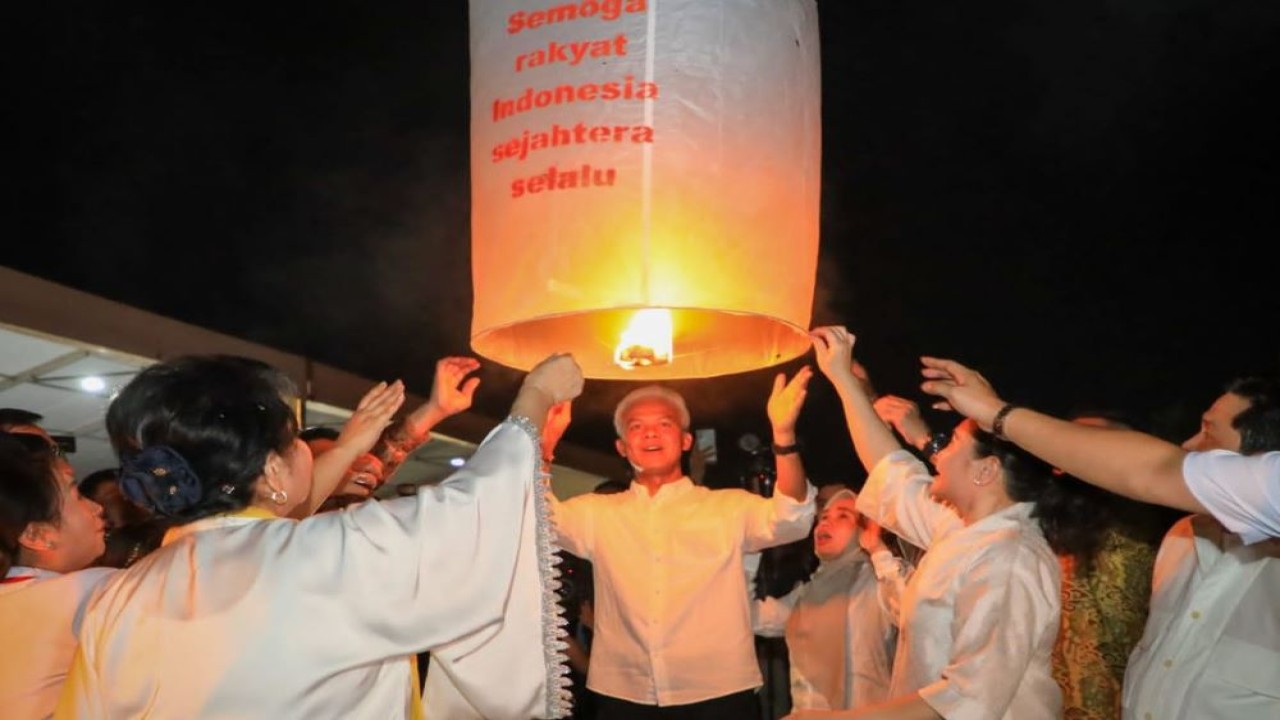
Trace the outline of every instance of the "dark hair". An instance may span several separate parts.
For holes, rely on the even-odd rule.
[[[1241,439],[1240,453],[1247,455],[1280,450],[1280,378],[1255,376],[1236,379],[1227,386],[1226,391],[1248,400],[1251,405],[1232,420],[1232,427],[1240,433]]]
[[[36,425],[43,420],[43,415],[23,409],[13,408],[0,408],[0,430],[7,430],[15,426],[28,425]]]
[[[54,468],[57,455],[43,437],[33,434],[0,432],[0,577],[4,576],[16,561],[20,548],[19,538],[30,523],[54,523],[59,522],[61,493]]]
[[[298,438],[305,442],[309,442],[313,440],[320,439],[336,441],[340,437],[340,433],[337,429],[325,426],[312,426],[300,432]]]
[[[1054,480],[1064,486],[1073,497],[1079,497],[1086,507],[1091,508],[1098,516],[1097,524],[1105,530],[1112,529],[1129,539],[1155,547],[1159,545],[1170,526],[1184,515],[1163,506],[1146,503],[1116,494],[1056,470]],[[1076,422],[1086,419],[1101,419],[1111,429],[1132,430],[1145,433],[1149,432],[1142,424],[1123,411],[1103,409],[1078,409],[1067,417]],[[1076,573],[1087,573],[1092,570],[1093,561],[1100,546],[1077,557]]]
[[[1105,513],[1099,512],[1096,495],[1090,486],[1068,476],[1056,476],[1051,466],[1010,442],[999,439],[975,426],[973,434],[976,457],[995,457],[1000,461],[1005,477],[1005,489],[1010,498],[1018,502],[1033,502],[1035,507],[1031,516],[1036,518],[1049,545],[1058,555],[1073,555],[1085,565],[1091,564],[1103,541],[1103,535],[1109,524]]]
[[[105,468],[92,472],[79,481],[78,485],[78,489],[81,495],[87,496],[91,496],[100,486],[110,482],[118,482],[120,476],[120,472],[119,468]]]
[[[297,436],[297,420],[285,396],[295,391],[286,375],[264,363],[243,357],[215,355],[182,357],[145,368],[120,393],[107,409],[106,425],[113,446],[125,470],[122,482],[128,480],[130,463],[143,461],[172,466],[167,472],[144,472],[137,474],[145,496],[129,498],[180,523],[243,508],[252,500],[255,481],[261,476],[270,452],[286,453]],[[175,477],[189,480],[189,486],[162,488],[153,493],[148,484]],[[178,502],[154,502],[167,494]]]

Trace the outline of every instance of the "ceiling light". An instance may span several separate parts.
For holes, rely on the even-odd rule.
[[[80,379],[79,384],[80,388],[85,391],[91,393],[98,393],[106,389],[106,383],[101,377],[93,376],[88,376]]]

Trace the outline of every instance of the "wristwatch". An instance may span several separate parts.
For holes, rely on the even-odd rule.
[[[799,449],[799,444],[795,443],[788,445],[779,445],[776,443],[772,443],[772,451],[774,455],[784,455],[796,453]]]

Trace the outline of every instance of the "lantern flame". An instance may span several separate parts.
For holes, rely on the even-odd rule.
[[[621,339],[614,352],[614,363],[627,370],[666,364],[671,362],[673,354],[673,324],[671,310],[663,308],[651,308],[637,311],[626,329],[622,332]]]

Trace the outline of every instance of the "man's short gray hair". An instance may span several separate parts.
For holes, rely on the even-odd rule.
[[[632,391],[622,398],[616,407],[613,418],[615,430],[619,438],[624,436],[623,416],[634,405],[645,400],[660,400],[666,402],[676,409],[681,429],[687,431],[690,425],[691,418],[686,404],[682,396],[676,391],[662,385],[648,385]]]

